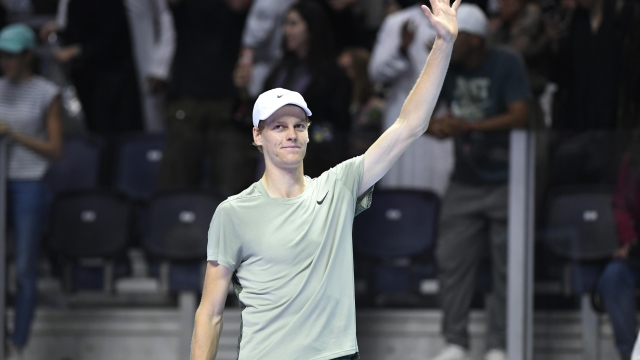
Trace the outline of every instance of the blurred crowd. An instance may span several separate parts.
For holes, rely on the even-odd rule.
[[[301,92],[313,113],[304,173],[314,177],[345,159],[362,154],[396,118],[428,56],[436,35],[418,6],[429,1],[395,0],[61,0],[6,0],[0,2],[0,134],[11,137],[8,196],[17,246],[20,298],[12,344],[19,349],[25,345],[35,300],[35,265],[44,209],[43,180],[49,163],[61,157],[64,136],[82,134],[103,137],[108,147],[121,136],[135,131],[162,135],[167,143],[158,177],[158,190],[196,188],[207,184],[226,194],[239,193],[259,177],[261,157],[251,144],[251,114],[255,98],[264,90],[280,87]],[[447,347],[439,359],[462,359],[468,348],[467,319],[477,265],[485,252],[476,239],[484,235],[489,239],[493,271],[493,297],[489,305],[488,360],[505,358],[505,307],[507,194],[510,129],[525,128],[537,131],[538,194],[564,184],[614,183],[621,168],[615,205],[621,228],[621,248],[615,256],[625,258],[636,241],[640,216],[639,138],[631,139],[640,122],[640,0],[469,0],[459,16],[460,33],[453,50],[451,65],[429,130],[407,151],[379,184],[381,188],[431,191],[442,197],[441,224],[437,254]],[[636,325],[627,321],[621,304],[606,306],[621,319],[614,327],[621,355],[629,359]],[[640,269],[617,262],[605,274],[628,277],[627,290],[640,280]],[[602,291],[611,299],[620,299],[619,287]],[[597,156],[602,143],[614,154],[609,157]]]

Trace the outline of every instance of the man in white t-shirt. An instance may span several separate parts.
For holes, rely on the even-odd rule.
[[[300,94],[283,89],[269,90],[258,97],[253,112],[253,141],[264,155],[266,167],[263,177],[244,191],[225,200],[214,213],[210,228],[205,281],[201,303],[196,313],[191,360],[209,360],[215,356],[222,325],[222,314],[229,284],[232,280],[242,308],[241,336],[238,345],[238,360],[271,359],[307,359],[322,360],[359,358],[356,338],[351,231],[354,216],[370,205],[370,189],[389,169],[411,143],[426,131],[444,79],[457,33],[456,13],[460,0],[451,5],[443,0],[432,0],[432,11],[425,6],[422,10],[438,35],[429,58],[395,123],[361,156],[345,161],[314,179],[304,176],[303,161],[308,141],[308,118],[311,112]]]

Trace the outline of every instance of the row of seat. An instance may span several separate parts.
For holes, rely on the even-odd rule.
[[[108,173],[110,169],[105,170],[108,156],[114,157],[115,165],[113,171],[113,178],[108,180],[113,183],[113,189],[122,193],[134,200],[148,200],[156,190],[159,171],[165,148],[165,139],[163,135],[143,134],[131,134],[119,138],[112,155],[107,149],[107,141],[100,137],[67,137],[64,142],[64,156],[62,160],[53,164],[47,174],[46,179],[54,195],[72,191],[96,189],[101,185],[103,173]]]
[[[158,172],[164,149],[164,137],[155,135],[133,135],[122,138],[116,152],[116,169],[113,183],[117,193],[106,191],[87,191],[98,187],[104,141],[98,138],[70,138],[65,141],[65,158],[50,169],[48,180],[57,196],[52,209],[50,232],[47,241],[52,252],[67,263],[88,257],[102,257],[113,259],[132,245],[132,234],[139,234],[140,244],[152,258],[175,263],[188,261],[201,262],[206,252],[206,232],[212,215],[221,198],[217,195],[193,192],[154,193]],[[433,254],[436,245],[439,202],[437,195],[427,192],[377,190],[372,208],[357,217],[354,223],[354,246],[357,256],[373,260],[372,267],[357,268],[375,293],[416,293],[421,279],[435,278],[436,270]],[[555,271],[538,271],[542,279],[563,280],[577,294],[594,283],[594,260],[607,260],[616,245],[610,187],[561,187],[550,194],[539,235],[540,247],[560,259],[563,267],[570,266],[575,276],[569,278]],[[141,211],[131,204],[131,200],[148,202],[148,206]],[[491,289],[488,280],[479,289]],[[486,265],[481,272],[489,272]]]

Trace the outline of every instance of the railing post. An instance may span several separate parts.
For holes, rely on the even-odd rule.
[[[507,359],[512,360],[533,360],[533,255],[534,223],[535,161],[535,133],[524,130],[512,130],[510,138],[509,211],[508,228],[507,305]]]
[[[6,237],[6,220],[7,216],[6,199],[7,158],[7,144],[6,137],[0,135],[0,360],[4,360],[5,346],[5,341],[6,307],[5,301],[6,291]]]

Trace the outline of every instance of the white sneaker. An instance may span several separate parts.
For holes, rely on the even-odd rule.
[[[441,353],[431,360],[468,360],[468,354],[466,349],[458,345],[452,344],[447,344],[447,346],[443,349]]]
[[[506,354],[506,352],[502,349],[492,349],[486,353],[484,359],[487,360],[505,360],[507,359]]]

